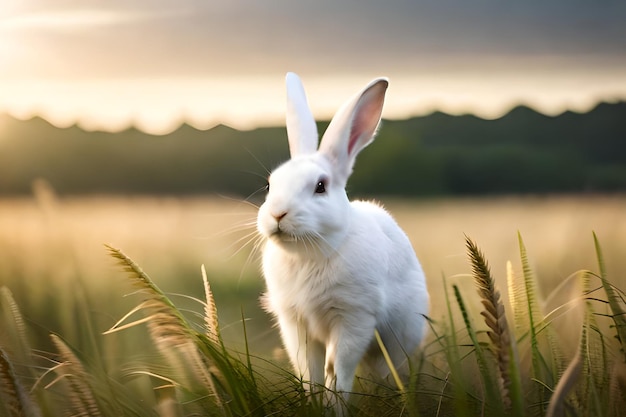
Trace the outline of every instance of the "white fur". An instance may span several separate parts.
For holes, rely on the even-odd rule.
[[[267,287],[265,306],[277,319],[285,347],[296,372],[308,381],[347,393],[351,391],[356,368],[360,363],[383,377],[390,372],[375,341],[374,332],[378,330],[395,366],[400,367],[420,344],[426,329],[425,317],[429,309],[429,298],[423,273],[409,240],[388,212],[376,203],[359,201],[350,202],[345,192],[345,186],[358,152],[372,141],[380,119],[387,82],[384,78],[375,80],[339,110],[325,134],[317,153],[317,133],[313,134],[310,114],[299,78],[294,74],[288,74],[288,136],[292,158],[274,171],[269,178],[270,188],[265,202],[258,211],[257,229],[266,240],[263,255],[263,270]],[[325,192],[316,192],[320,180],[324,183]]]

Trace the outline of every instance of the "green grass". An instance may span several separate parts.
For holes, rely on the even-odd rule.
[[[319,416],[332,414],[326,402],[335,393],[307,391],[283,359],[260,355],[248,339],[250,324],[242,310],[239,329],[243,342],[240,349],[225,342],[218,309],[204,267],[197,275],[204,289],[203,299],[165,293],[138,264],[120,250],[107,246],[108,253],[121,267],[134,290],[127,296],[128,314],[115,317],[95,315],[91,307],[95,295],[77,285],[70,303],[55,302],[56,314],[74,322],[72,335],[57,334],[28,321],[6,285],[0,292],[1,319],[0,342],[0,416],[55,416],[59,415],[122,416],[295,416]],[[506,293],[502,292],[479,245],[468,237],[465,241],[470,273],[454,280],[444,277],[438,289],[431,284],[430,292],[444,292],[445,314],[440,318],[430,318],[431,334],[414,360],[410,377],[401,383],[358,378],[348,408],[349,414],[368,416],[560,416],[620,416],[626,405],[626,306],[624,292],[612,285],[599,241],[594,234],[596,267],[575,272],[561,285],[578,287],[575,295],[547,312],[521,234],[518,240],[523,275],[517,276],[508,268]],[[578,335],[573,347],[562,332],[564,319],[569,333]]]

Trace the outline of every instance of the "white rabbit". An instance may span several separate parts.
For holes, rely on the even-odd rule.
[[[287,91],[287,131],[291,159],[280,166],[270,175],[266,200],[258,212],[257,227],[265,242],[263,253],[263,271],[267,288],[264,300],[266,309],[276,317],[284,345],[296,372],[313,386],[322,385],[348,395],[352,388],[357,365],[361,364],[384,377],[390,372],[375,338],[375,329],[379,332],[394,365],[400,367],[420,344],[426,330],[425,317],[429,309],[429,298],[423,272],[407,237],[387,211],[374,202],[349,201],[345,189],[357,154],[372,141],[379,124],[388,81],[384,78],[376,79],[338,111],[325,132],[318,151],[318,137],[316,125],[308,106],[304,90],[297,75],[289,72],[286,77]]]

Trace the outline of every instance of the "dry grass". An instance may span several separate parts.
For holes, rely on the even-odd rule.
[[[498,385],[504,410],[510,411],[513,405],[511,390],[512,385],[518,390],[520,389],[519,372],[516,367],[512,372],[513,364],[516,359],[515,341],[510,332],[504,306],[501,300],[500,292],[496,286],[486,259],[480,250],[470,238],[466,238],[466,244],[472,267],[472,275],[484,308],[481,313],[488,328],[487,334],[491,342],[490,346],[496,359],[498,367]]]
[[[385,203],[408,234],[423,265],[431,289],[441,287],[441,276],[445,275],[452,284],[459,282],[460,287],[472,285],[471,280],[464,279],[468,272],[467,259],[464,244],[464,234],[473,238],[488,257],[497,285],[506,289],[507,261],[511,261],[513,274],[522,275],[517,232],[520,232],[529,251],[530,265],[537,277],[540,293],[547,302],[546,308],[550,309],[573,297],[577,288],[567,285],[554,291],[576,271],[585,269],[598,270],[592,234],[595,230],[603,248],[608,271],[614,285],[620,288],[626,287],[626,277],[618,272],[626,270],[626,261],[622,250],[626,245],[626,196],[557,196],[551,197],[514,197],[471,199],[447,199],[417,202],[393,201]],[[433,317],[438,317],[445,314],[442,304],[433,300]],[[507,296],[503,293],[505,305],[509,303]]]
[[[50,400],[47,390],[57,390],[76,413],[120,415],[120,404],[129,405],[128,415],[141,415],[147,406],[175,416],[177,403],[195,409],[207,400],[218,414],[262,414],[267,407],[289,413],[300,406],[298,415],[310,415],[309,402],[282,357],[266,358],[279,344],[275,331],[257,304],[262,285],[255,256],[250,257],[255,209],[244,203],[211,199],[90,198],[58,200],[49,190],[39,189],[35,199],[0,200],[0,289],[0,306],[8,326],[0,327],[2,347],[14,361],[0,360],[1,394],[17,400],[8,406],[18,414],[30,401],[17,395],[19,384],[39,387],[35,392]],[[618,254],[626,242],[626,197],[560,197],[386,202],[388,207],[408,233],[426,269],[433,301],[432,332],[425,348],[425,363],[400,393],[383,390],[370,398],[376,403],[385,402],[417,412],[416,403],[426,414],[453,409],[459,415],[498,415],[508,409],[516,416],[532,409],[532,415],[556,415],[568,409],[599,410],[610,416],[624,404],[623,334],[616,342],[614,335],[623,332],[623,273],[626,263]],[[130,278],[123,276],[102,243],[124,248],[124,252],[108,247]],[[38,346],[33,356],[17,354],[25,346]],[[30,378],[28,370],[46,369],[50,371]],[[603,249],[595,248],[591,230],[596,232]],[[238,345],[251,350],[241,355],[231,348]],[[149,393],[137,404],[135,392]],[[46,416],[51,410],[38,398]],[[465,249],[463,235],[472,236]],[[456,303],[448,296],[452,287]]]
[[[247,327],[254,346],[265,349],[277,346],[277,338],[267,338],[270,324],[260,310],[256,299],[263,286],[256,257],[250,256],[253,224],[257,210],[248,204],[223,198],[199,198],[95,197],[59,199],[43,188],[33,198],[0,200],[0,284],[11,288],[22,309],[29,312],[30,318],[45,326],[46,307],[38,301],[54,298],[70,306],[76,303],[74,294],[56,289],[75,289],[78,280],[88,294],[98,294],[92,308],[113,317],[129,308],[116,296],[121,292],[128,292],[104,249],[103,243],[122,248],[145,269],[152,271],[166,291],[200,296],[204,290],[196,278],[201,264],[205,264],[216,297],[226,341],[230,326],[240,322],[242,304],[246,315],[260,322]],[[596,261],[591,233],[595,230],[604,249],[607,269],[616,287],[625,288],[624,276],[615,272],[626,270],[626,260],[619,251],[626,246],[626,196],[567,197],[518,197],[475,199],[449,199],[418,201],[383,201],[409,235],[426,271],[433,298],[432,317],[436,319],[445,315],[441,283],[442,273],[453,283],[465,287],[473,284],[465,278],[468,271],[463,235],[471,236],[487,254],[499,288],[506,288],[506,263],[511,259],[515,274],[522,274],[516,232],[520,231],[529,250],[529,257],[545,298],[577,269],[595,269]],[[570,297],[568,291],[559,291],[550,302],[559,305],[565,301],[557,296]],[[480,304],[468,307],[479,312]],[[111,310],[113,304],[122,304]]]

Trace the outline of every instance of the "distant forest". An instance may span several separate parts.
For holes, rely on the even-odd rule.
[[[626,192],[626,102],[611,104],[601,104],[586,114],[567,112],[555,117],[546,116],[526,107],[518,107],[499,119],[485,120],[470,115],[454,116],[441,113],[399,121],[384,121],[375,142],[361,153],[348,186],[350,195],[362,197],[380,195],[415,196],[601,192]],[[30,194],[33,180],[46,179],[60,195],[94,193],[139,194],[222,194],[245,198],[265,186],[267,172],[289,157],[285,127],[238,131],[222,125],[203,132],[185,124],[168,135],[152,136],[135,129],[115,133],[83,131],[79,127],[57,128],[38,118],[20,122],[5,115],[0,118],[0,195]],[[320,123],[319,130],[323,131],[328,123]]]

